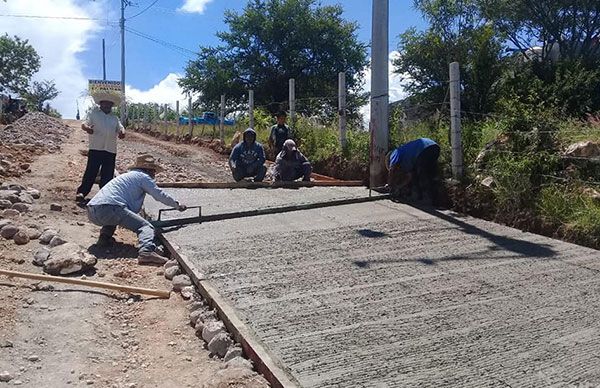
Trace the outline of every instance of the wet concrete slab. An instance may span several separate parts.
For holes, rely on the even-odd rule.
[[[430,210],[420,210],[387,201],[375,202],[191,225],[165,235],[227,301],[265,347],[303,387],[489,387],[592,386],[600,385],[600,252],[471,218]],[[270,206],[332,195],[313,187],[310,192],[293,198],[280,196],[280,190],[224,190],[216,194],[211,190],[171,191],[176,197],[216,205],[210,211],[247,210],[253,206]],[[145,204],[150,213],[158,206],[150,200]],[[361,195],[365,192],[341,192],[334,195]]]

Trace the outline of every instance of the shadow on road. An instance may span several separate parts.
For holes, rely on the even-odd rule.
[[[471,235],[475,235],[483,238],[494,244],[485,251],[473,252],[471,254],[455,255],[449,255],[434,259],[426,257],[428,253],[426,247],[422,253],[423,257],[411,259],[401,258],[397,260],[356,260],[351,263],[360,268],[366,269],[374,264],[407,261],[414,261],[419,262],[425,265],[434,265],[440,262],[486,259],[485,252],[503,252],[512,253],[502,258],[514,258],[515,254],[523,258],[538,258],[551,259],[559,254],[548,245],[535,243],[520,239],[495,234],[461,220],[430,207],[419,206],[411,203],[411,206],[435,217],[458,227],[461,232]],[[357,232],[366,237],[375,237],[375,238],[387,236],[387,234],[367,229],[362,229]],[[460,244],[460,236],[457,236],[456,244]]]

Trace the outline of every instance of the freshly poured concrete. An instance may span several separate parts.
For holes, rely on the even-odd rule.
[[[229,302],[267,348],[304,387],[441,387],[488,387],[595,386],[600,384],[600,255],[596,251],[503,227],[484,221],[437,212],[426,213],[406,206],[385,201],[191,225],[167,234],[168,240],[186,254]],[[206,204],[205,214],[277,205],[286,200],[279,190],[171,190],[179,198]],[[327,197],[331,189],[312,188],[301,196],[291,192],[289,203]],[[150,200],[146,209],[152,214],[158,206]],[[359,195],[351,190],[342,195]],[[215,201],[223,208],[217,211]]]

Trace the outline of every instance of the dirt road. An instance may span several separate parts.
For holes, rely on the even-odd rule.
[[[202,386],[263,387],[266,383],[259,377],[230,376],[223,372],[224,362],[210,357],[203,342],[194,335],[183,299],[174,293],[168,301],[98,290],[0,277],[0,386],[51,387],[85,386],[114,387],[195,387]],[[87,139],[76,121],[68,121],[74,131],[58,153],[42,155],[31,165],[31,172],[15,182],[41,190],[41,197],[33,206],[31,211],[17,219],[22,224],[59,229],[61,237],[86,247],[99,258],[95,272],[87,274],[89,279],[160,289],[170,289],[171,285],[164,277],[162,268],[138,266],[136,262],[135,234],[119,229],[116,235],[118,244],[110,250],[93,250],[99,228],[88,222],[85,212],[72,201],[87,159],[79,152],[87,148]],[[187,146],[170,145],[136,134],[129,134],[126,141],[119,142],[118,169],[123,171],[139,152],[154,152],[168,168],[158,180],[221,180],[227,177],[226,160],[209,150]],[[0,238],[0,268],[28,272],[40,273],[41,269],[31,264],[33,253],[41,246],[36,239],[21,247],[12,241]],[[63,211],[49,211],[51,202],[61,205]],[[2,377],[8,371],[10,382],[2,382]]]

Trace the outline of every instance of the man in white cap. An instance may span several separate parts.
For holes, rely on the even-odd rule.
[[[96,245],[100,247],[108,247],[114,240],[113,236],[117,225],[138,233],[139,249],[138,264],[164,264],[168,260],[156,251],[156,246],[154,242],[155,232],[153,225],[139,215],[146,194],[150,195],[156,200],[168,206],[176,208],[181,212],[187,208],[158,187],[155,181],[155,175],[162,170],[152,155],[146,154],[137,157],[135,164],[130,167],[130,171],[120,175],[108,182],[90,201],[87,206],[89,220],[98,226],[102,226],[99,239]]]
[[[94,102],[99,106],[94,108],[88,115],[86,120],[82,125],[82,129],[89,134],[89,148],[86,168],[83,176],[81,185],[77,189],[76,201],[81,202],[85,201],[85,197],[89,194],[95,181],[99,171],[100,173],[100,188],[107,184],[114,176],[115,165],[117,149],[117,137],[124,138],[125,134],[124,128],[117,117],[112,114],[112,107],[120,104],[120,98],[117,94],[105,92],[93,93]]]
[[[273,171],[273,176],[275,181],[294,181],[300,178],[304,181],[310,181],[310,177],[312,172],[312,168],[310,163],[307,159],[297,148],[295,142],[291,139],[287,139],[283,144],[282,149],[277,156]]]

